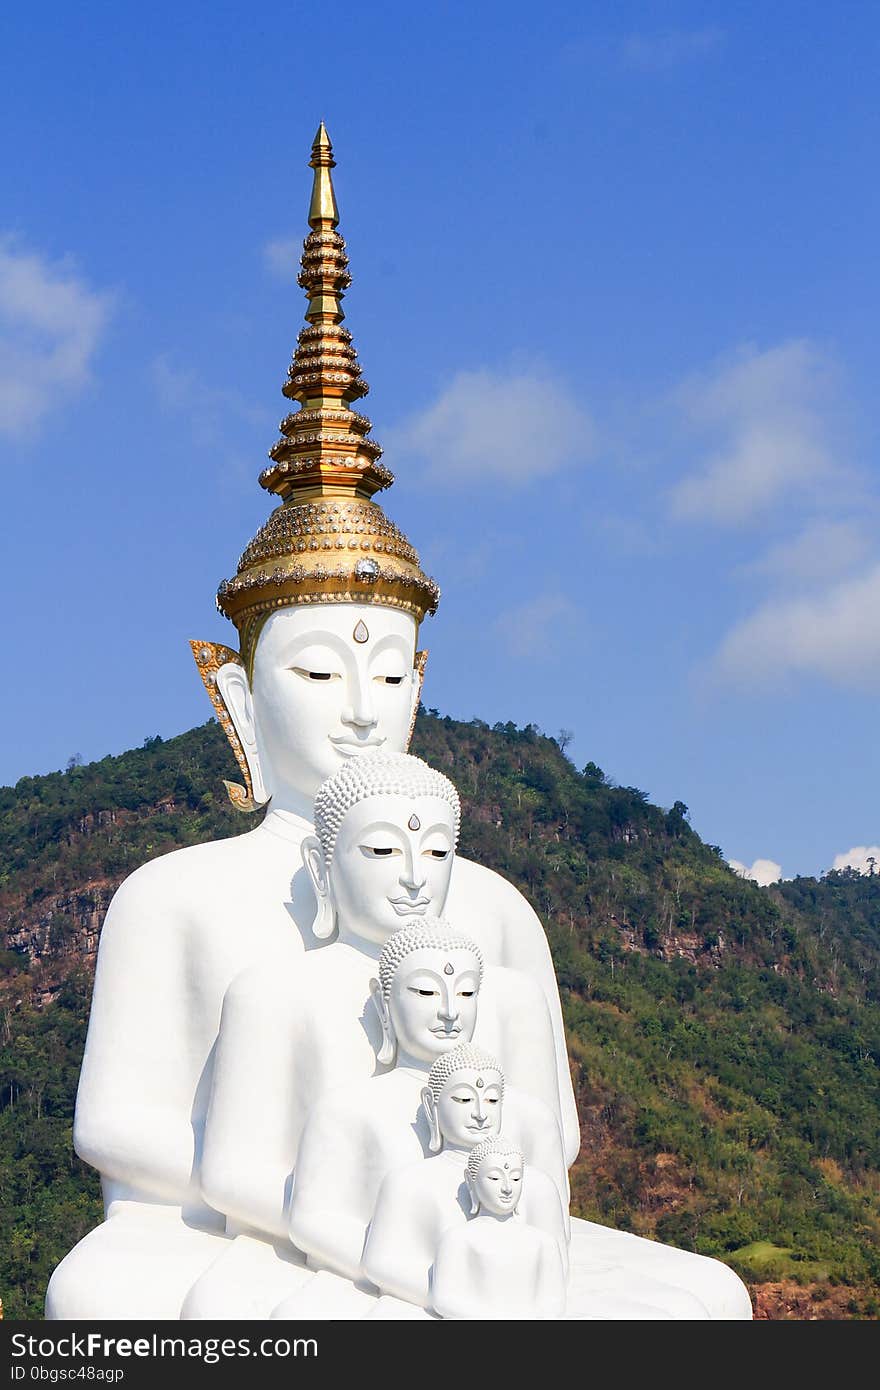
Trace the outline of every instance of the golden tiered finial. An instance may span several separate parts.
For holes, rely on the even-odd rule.
[[[308,218],[312,230],[305,240],[299,282],[308,297],[307,326],[300,333],[283,394],[301,406],[281,422],[282,437],[269,452],[273,463],[259,476],[262,486],[284,498],[302,502],[324,496],[355,496],[366,498],[393,483],[393,476],[379,461],[382,446],[367,437],[371,426],[368,418],[351,410],[351,403],[368,393],[368,384],[363,380],[350,332],[340,326],[344,317],[340,302],[351,281],[344,240],[335,229],[339,219],[330,170],[335,166],[330,138],[322,121],[314,138],[310,166],[315,170]]]
[[[308,297],[307,326],[302,329],[282,393],[299,406],[281,422],[281,437],[270,451],[271,464],[260,476],[260,484],[283,500],[244,551],[235,576],[219,585],[217,607],[239,627],[242,658],[249,669],[262,622],[277,608],[293,604],[323,602],[375,603],[410,611],[418,621],[436,609],[439,595],[436,584],[422,572],[417,552],[371,497],[393,482],[393,475],[379,462],[382,447],[369,437],[370,421],[351,406],[368,392],[349,333],[342,325],[341,300],[350,283],[344,240],[336,229],[338,212],[330,171],[335,165],[330,139],[322,121],[313,143],[310,164],[315,173],[309,211],[310,233],[305,239],[299,283]]]

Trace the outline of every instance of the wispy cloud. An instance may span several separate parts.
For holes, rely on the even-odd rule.
[[[834,370],[826,356],[808,340],[794,340],[766,350],[748,347],[704,373],[693,376],[674,393],[674,402],[691,434],[706,441],[701,466],[676,485],[670,499],[673,513],[678,519],[736,525],[746,523],[775,506],[784,496],[816,489],[819,484],[833,483],[840,491],[846,486],[846,470],[835,447],[833,396]]]
[[[288,282],[295,281],[299,270],[299,261],[302,254],[302,238],[293,236],[270,239],[263,247],[263,258],[266,268],[274,277]]]
[[[426,478],[438,484],[457,483],[466,477],[471,486],[503,480],[514,485],[583,465],[595,448],[595,430],[591,417],[570,392],[543,369],[507,371],[486,369],[459,372],[430,405],[386,434],[396,456],[414,455],[424,461]]]
[[[760,886],[767,886],[780,880],[782,872],[781,865],[768,859],[756,859],[751,866],[747,866],[739,861],[732,859],[727,861],[731,869],[741,877],[754,882]]]
[[[861,574],[835,584],[817,594],[770,599],[732,629],[723,640],[713,663],[713,674],[724,681],[754,689],[768,689],[784,684],[787,678],[799,675],[819,676],[835,684],[860,688],[880,688],[880,563]]]
[[[865,874],[880,873],[880,845],[866,846],[855,846],[845,852],[835,856],[832,867],[836,870],[851,868]]]
[[[810,522],[796,535],[771,546],[767,552],[741,569],[743,576],[765,576],[782,586],[815,586],[836,580],[864,565],[871,550],[871,541],[864,522],[852,519],[842,520],[818,520]]]
[[[576,615],[575,605],[561,593],[548,593],[505,610],[494,623],[495,632],[511,655],[522,658],[532,658],[548,655],[558,648]]]
[[[670,30],[653,34],[643,33],[632,34],[624,40],[621,51],[622,60],[625,66],[636,70],[656,72],[666,70],[701,59],[717,51],[724,43],[726,36],[724,29],[715,26],[689,30]]]
[[[92,288],[67,261],[55,262],[35,251],[25,250],[9,240],[0,242],[0,432],[16,437],[34,428],[52,408],[88,385],[96,352],[113,310],[114,295]]]

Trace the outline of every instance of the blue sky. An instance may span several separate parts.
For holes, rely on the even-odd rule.
[[[422,635],[431,652],[425,702],[449,714],[574,730],[571,754],[667,805],[682,798],[698,831],[745,865],[766,857],[788,874],[819,872],[852,847],[880,844],[880,474],[876,380],[880,10],[861,3],[382,4],[86,4],[7,7],[0,23],[0,461],[8,600],[0,782],[178,733],[210,714],[185,639],[233,639],[212,595],[270,508],[256,481],[285,405],[279,391],[304,311],[295,265],[306,224],[311,136],[323,117],[335,144],[336,186],[354,281],[344,306],[372,391],[366,405],[397,481],[384,505],[421,550],[445,597]]]

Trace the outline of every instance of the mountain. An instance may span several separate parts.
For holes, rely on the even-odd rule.
[[[572,1174],[573,1212],[729,1261],[752,1285],[759,1317],[878,1317],[880,1313],[880,878],[845,872],[761,889],[738,878],[690,826],[683,803],[663,811],[638,789],[615,786],[594,763],[576,770],[558,743],[533,727],[461,723],[422,709],[412,749],[453,778],[463,801],[462,853],[498,870],[523,890],[546,925],[561,987],[583,1130],[582,1154]],[[9,1236],[0,1255],[0,1289],[8,1317],[40,1316],[46,1281],[58,1258],[101,1217],[97,1177],[74,1157],[71,1142],[72,1114],[100,925],[115,886],[138,864],[177,847],[253,828],[227,802],[221,779],[237,775],[221,731],[214,721],[166,742],[152,737],[140,749],[0,789],[0,1222]]]

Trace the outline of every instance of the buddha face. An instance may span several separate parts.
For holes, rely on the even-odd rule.
[[[444,1143],[459,1148],[471,1148],[484,1139],[496,1136],[501,1130],[503,1079],[499,1073],[491,1070],[464,1069],[449,1078],[435,1103],[436,1123]]]
[[[426,948],[413,951],[403,959],[394,976],[386,1007],[399,1050],[422,1063],[431,1064],[443,1053],[460,1044],[471,1041],[476,1022],[480,974],[478,961],[470,950]]]
[[[257,642],[251,688],[235,668],[224,667],[217,679],[252,767],[256,792],[258,783],[276,807],[302,810],[302,802],[312,800],[321,782],[339,768],[342,760],[373,748],[404,752],[420,684],[414,667],[417,626],[412,615],[379,605],[339,604],[300,604],[281,609],[268,619]]]
[[[516,1210],[522,1191],[523,1159],[520,1153],[490,1154],[483,1159],[472,1182],[472,1193],[475,1203],[484,1211],[498,1217],[507,1216]]]
[[[441,916],[448,892],[456,837],[453,808],[441,798],[382,794],[367,798],[351,807],[340,826],[327,876],[329,894],[339,922],[345,931],[379,944],[411,918],[426,915]]]

